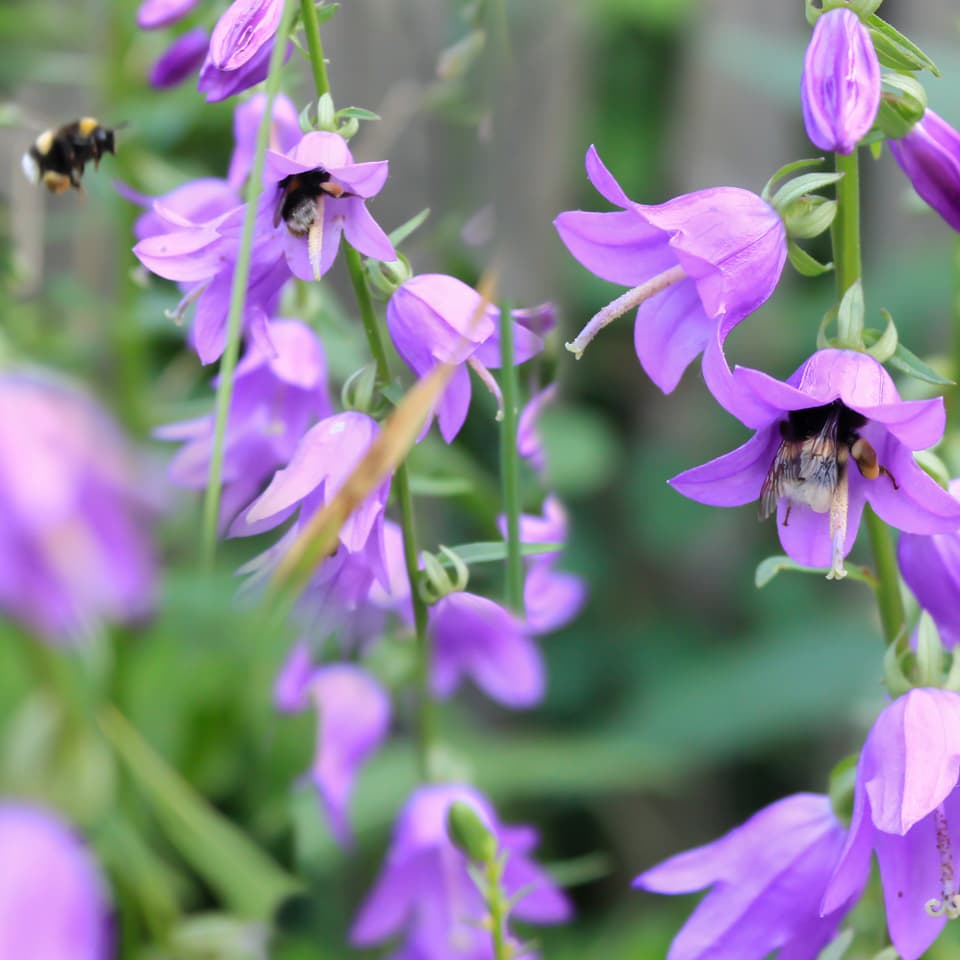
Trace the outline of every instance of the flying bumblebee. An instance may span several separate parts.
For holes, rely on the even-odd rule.
[[[899,489],[894,476],[879,463],[875,450],[870,443],[859,435],[858,430],[868,422],[862,415],[835,401],[828,405],[790,412],[787,420],[780,423],[781,441],[761,488],[759,514],[761,520],[775,513],[780,499],[787,498],[787,506],[784,521],[786,526],[793,503],[807,505],[816,513],[829,513],[836,492],[851,459],[855,462],[861,475],[866,479],[874,480],[883,475],[889,478],[895,489]]]
[[[115,131],[104,127],[93,117],[84,117],[55,129],[49,129],[40,134],[22,158],[23,173],[31,183],[43,183],[51,193],[60,194],[70,188],[81,189],[81,180],[86,163],[92,160],[96,169],[104,153],[115,153]]]

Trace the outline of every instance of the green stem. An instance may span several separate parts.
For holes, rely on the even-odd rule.
[[[224,352],[221,359],[216,404],[214,437],[203,509],[202,531],[203,535],[203,555],[205,566],[212,567],[216,549],[226,427],[233,390],[234,375],[240,348],[241,321],[245,305],[258,200],[262,187],[264,159],[269,140],[273,102],[279,90],[283,59],[291,27],[294,9],[294,0],[286,0],[272,50],[266,86],[266,103],[259,125],[253,163],[246,189],[246,211],[233,279]]]
[[[507,527],[506,592],[508,606],[522,615],[524,611],[524,574],[519,529],[520,510],[519,461],[517,446],[518,412],[518,389],[515,362],[513,321],[509,304],[503,303],[500,312],[501,387],[503,397],[503,417],[500,434],[500,458],[503,504]]]
[[[836,170],[845,174],[836,187],[837,211],[832,233],[838,302],[851,285],[862,278],[860,219],[860,197],[858,155],[855,149],[850,155],[836,154]],[[868,529],[877,577],[876,594],[886,645],[906,641],[906,617],[901,593],[897,561],[889,529],[868,505],[863,515]]]
[[[416,681],[419,702],[417,750],[419,775],[425,781],[430,779],[430,755],[435,733],[434,704],[430,689],[431,642],[427,628],[427,609],[418,589],[420,579],[414,510],[407,464],[403,461],[395,471],[394,484],[400,509],[405,564],[411,588],[416,644]],[[376,364],[378,381],[382,386],[390,382],[389,363],[382,328],[364,278],[360,254],[344,240],[343,247],[348,270],[370,349]]]
[[[489,914],[494,955],[494,960],[511,960],[512,952],[506,933],[506,924],[508,909],[502,886],[503,864],[498,856],[485,863],[485,868],[487,887],[487,903]]]
[[[316,13],[315,0],[301,0],[301,16],[304,25],[312,72],[318,98],[330,92],[330,87],[323,50],[318,18]]]

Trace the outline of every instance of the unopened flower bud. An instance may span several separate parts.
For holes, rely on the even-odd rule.
[[[329,93],[325,93],[316,101],[316,120],[315,129],[336,132],[335,106],[332,97]]]
[[[407,258],[400,253],[397,260],[385,262],[372,260],[368,260],[366,264],[366,271],[369,283],[373,291],[384,299],[389,299],[398,288],[413,276],[413,270]]]
[[[471,860],[478,863],[490,863],[496,855],[496,839],[477,814],[470,806],[460,801],[456,801],[449,807],[447,815],[447,831],[452,843]]]
[[[916,650],[916,682],[918,686],[927,687],[938,687],[942,684],[945,657],[943,647],[939,633],[931,616],[926,612],[922,612],[917,631]]]
[[[443,562],[435,555],[426,551],[422,551],[423,575],[418,585],[421,597],[427,605],[434,605],[449,594],[463,591],[469,582],[469,569],[461,557],[455,552],[444,546],[440,546],[439,551],[446,559],[453,572],[452,577]]]
[[[341,403],[345,410],[351,410],[372,415],[375,404],[376,382],[376,367],[374,363],[369,363],[352,373],[344,383],[341,389]]]

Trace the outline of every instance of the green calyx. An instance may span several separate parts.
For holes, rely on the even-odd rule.
[[[447,814],[447,832],[451,842],[473,862],[479,864],[487,864],[495,861],[497,849],[496,839],[474,810],[468,804],[458,801],[451,804]]]
[[[884,74],[882,83],[885,87],[873,128],[888,139],[898,139],[907,135],[916,123],[921,120],[927,108],[927,95],[925,89],[913,75],[894,72]]]
[[[446,564],[436,555],[423,550],[421,557],[423,565],[422,574],[417,585],[420,597],[427,605],[433,605],[450,593],[463,591],[469,582],[469,570],[466,564],[458,554],[446,547],[441,545],[438,552],[445,558]]]

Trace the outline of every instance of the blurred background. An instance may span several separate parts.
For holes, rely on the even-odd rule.
[[[508,5],[515,72],[491,143],[486,86],[470,62],[471,38],[464,5],[448,0],[346,0],[323,31],[335,101],[380,113],[350,144],[359,160],[389,158],[392,178],[371,209],[388,231],[428,206],[432,214],[405,250],[418,272],[442,271],[474,282],[487,264],[491,233],[505,252],[505,291],[515,303],[556,302],[562,329],[537,375],[559,377],[563,398],[542,421],[551,487],[568,506],[573,530],[565,565],[589,580],[591,601],[575,624],[544,642],[550,673],[549,697],[539,710],[515,715],[467,695],[443,708],[448,762],[488,792],[506,822],[534,822],[542,829],[541,856],[572,889],[578,917],[569,928],[537,932],[547,958],[660,959],[696,898],[660,898],[629,890],[632,876],[672,853],[709,841],[785,793],[825,790],[830,769],[858,746],[881,701],[881,634],[869,592],[860,584],[787,573],[756,589],[753,571],[780,548],[772,524],[758,524],[754,507],[718,511],[686,501],[667,487],[667,478],[743,443],[747,431],[713,404],[694,363],[673,397],[664,397],[646,380],[633,353],[630,318],[612,325],[577,364],[561,344],[620,290],[591,276],[567,255],[550,223],[564,209],[609,209],[585,180],[582,157],[591,142],[632,199],[650,203],[719,183],[759,190],[777,167],[812,154],[801,121],[797,86],[808,29],[801,5],[747,0],[519,0]],[[344,857],[326,832],[312,790],[298,781],[312,754],[313,719],[274,715],[269,691],[289,638],[266,630],[236,602],[234,570],[264,546],[247,540],[224,543],[214,574],[198,573],[198,499],[162,480],[171,449],[150,439],[153,427],[210,409],[209,377],[164,312],[178,301],[172,285],[143,275],[130,251],[136,208],[115,194],[114,179],[154,196],[197,176],[222,176],[232,149],[232,101],[208,106],[190,81],[174,91],[152,92],[143,79],[173,33],[137,31],[134,0],[6,0],[0,8],[0,98],[5,102],[0,139],[2,328],[6,348],[85,382],[144,446],[164,509],[157,533],[164,564],[161,603],[151,623],[115,631],[69,661],[65,682],[82,710],[93,688],[112,698],[152,747],[209,803],[310,884],[308,894],[284,904],[274,955],[289,960],[348,957],[344,932],[382,857],[394,814],[413,783],[412,751],[397,741],[369,765],[355,795],[356,852]],[[180,910],[211,910],[223,894],[205,861],[218,848],[177,823],[179,793],[164,781],[168,806],[151,801],[99,741],[62,735],[70,722],[38,691],[22,634],[0,618],[0,788],[50,801],[82,825],[110,870],[125,957],[151,956],[142,946]],[[864,163],[866,291],[870,310],[890,309],[908,346],[944,371],[958,372],[958,253],[953,233],[914,198],[889,155]],[[498,484],[492,403],[482,396],[453,450],[433,438],[415,456],[424,470],[465,474],[471,487],[465,495],[417,504],[423,545],[494,539]],[[820,318],[833,299],[833,279],[801,280],[788,268],[776,295],[729,340],[730,358],[785,377],[812,351]],[[87,113],[120,130],[118,155],[85,178],[85,196],[51,197],[22,180],[19,157],[41,129]],[[932,107],[960,125],[960,52],[955,4],[888,2],[880,13],[930,52],[944,76],[926,83]],[[339,382],[365,359],[341,273],[306,305]],[[287,92],[302,106],[309,100],[308,71],[296,55],[286,70]],[[948,957],[960,939],[947,933],[929,956]],[[535,510],[541,493],[527,477],[526,506]],[[476,585],[500,589],[495,574],[483,571]],[[852,558],[867,563],[865,542]]]

